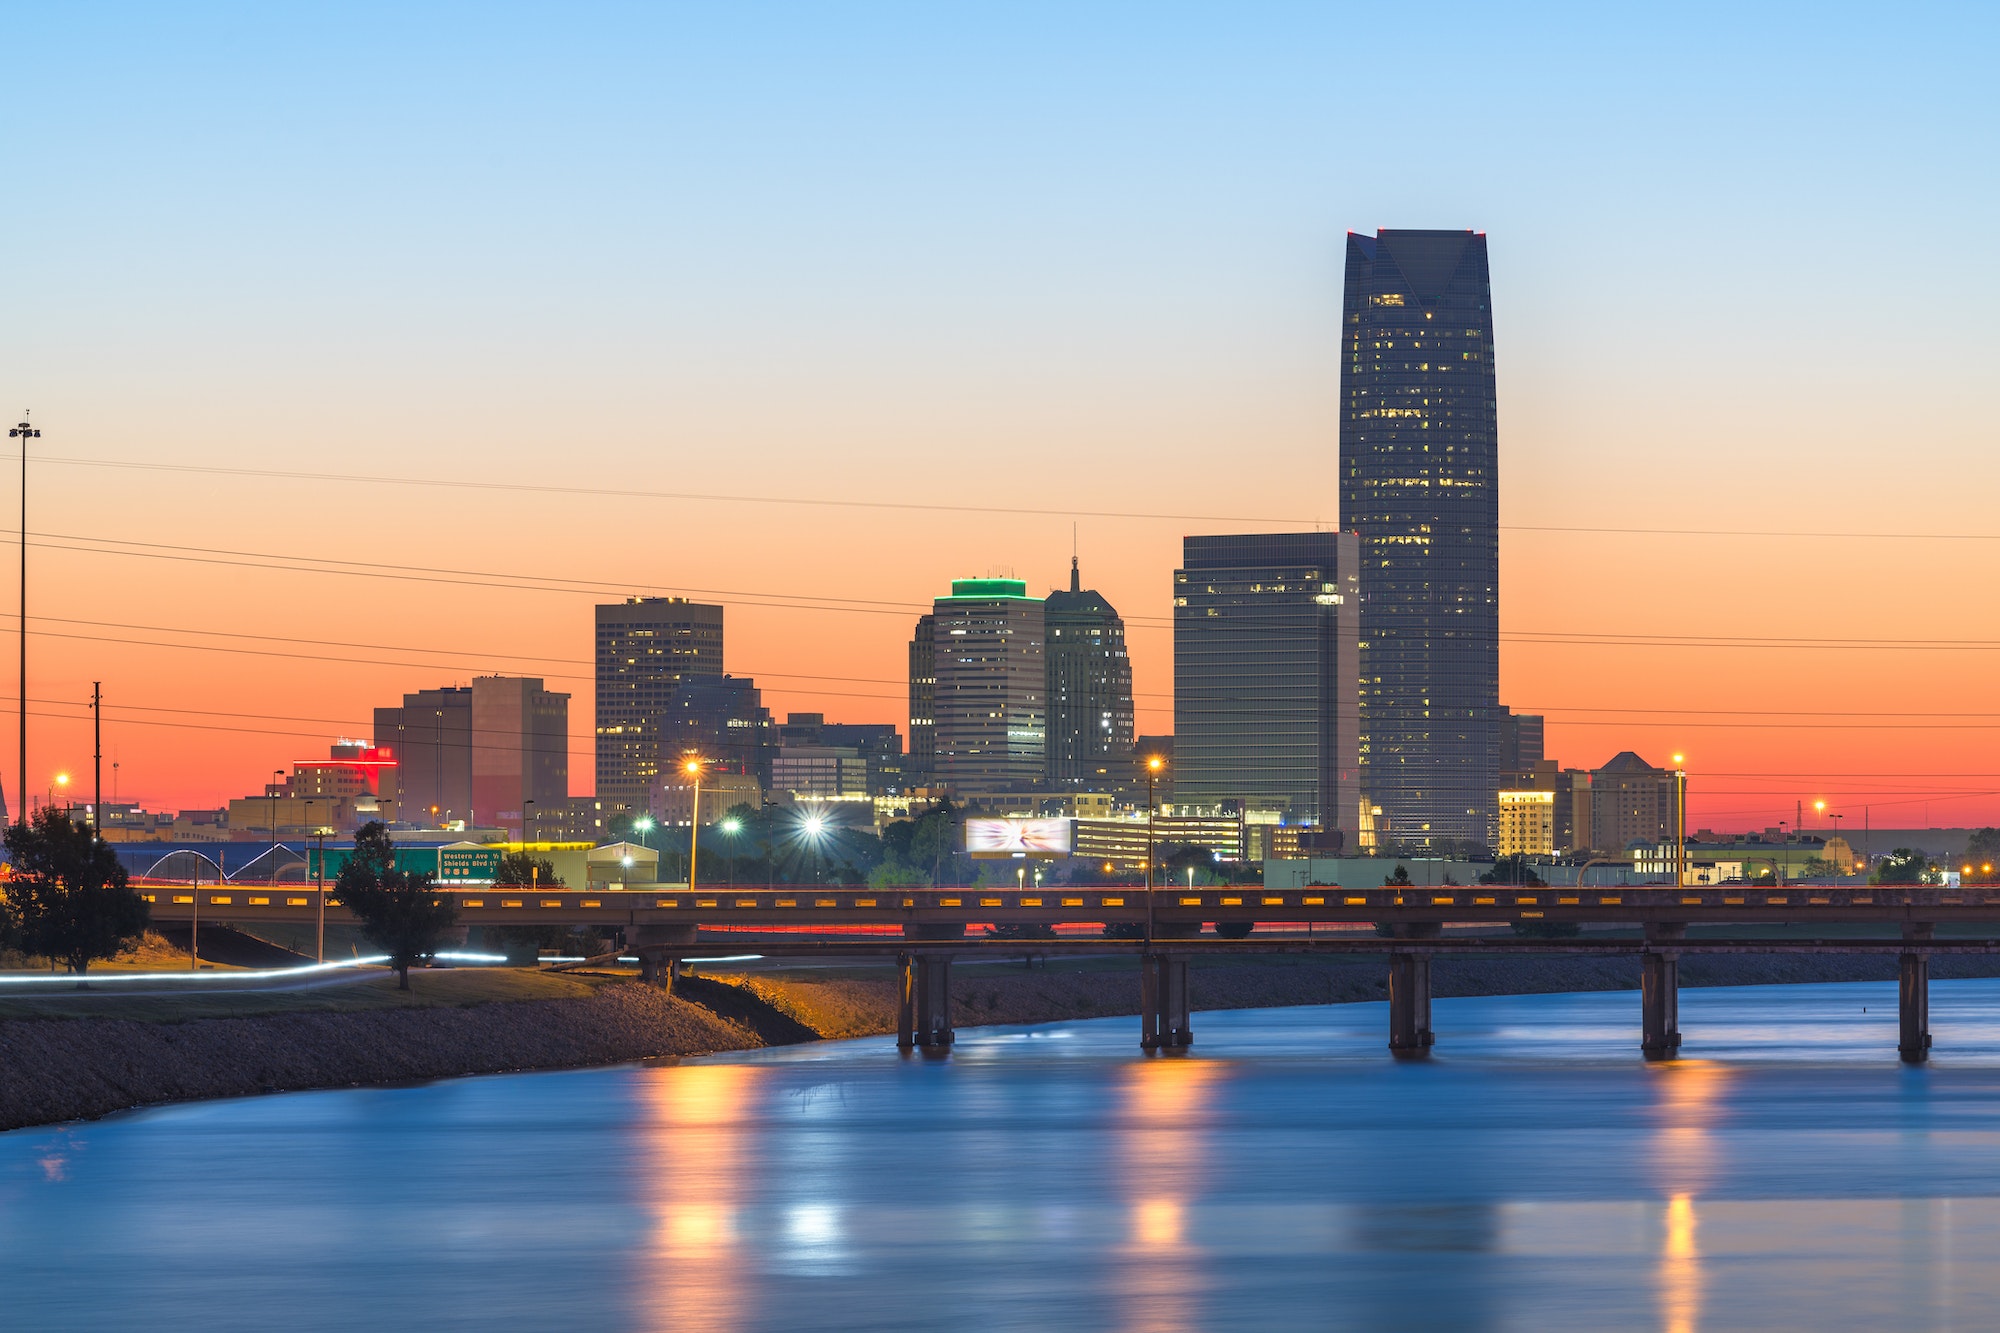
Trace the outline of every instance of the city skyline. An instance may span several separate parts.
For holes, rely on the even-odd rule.
[[[1696,821],[1759,827],[1815,796],[1896,824],[2000,820],[1983,751],[1991,613],[1963,595],[1992,562],[1980,497],[2000,478],[1984,436],[1982,311],[2000,283],[1983,254],[1901,243],[1893,291],[1876,277],[1884,234],[1974,235],[1995,187],[1969,171],[1991,109],[1972,61],[1982,39],[1920,44],[1883,17],[1823,25],[1800,63],[1794,26],[1771,16],[1708,17],[1614,18],[1547,44],[1493,15],[1468,15],[1437,52],[1439,93],[1392,133],[1349,134],[1352,107],[1397,91],[1397,75],[1339,57],[1396,36],[1385,16],[1270,10],[1262,23],[1165,19],[1139,48],[1115,19],[1084,15],[1054,49],[991,15],[919,27],[809,19],[799,46],[771,52],[747,21],[648,18],[553,39],[498,18],[470,56],[450,22],[414,22],[402,56],[296,25],[242,30],[220,11],[88,32],[53,12],[16,20],[39,55],[20,140],[30,201],[0,222],[24,269],[0,389],[45,432],[30,470],[34,639],[35,776],[87,770],[89,682],[104,680],[108,787],[161,807],[213,807],[365,722],[380,699],[503,671],[573,694],[570,769],[587,775],[591,605],[652,592],[729,605],[732,673],[756,677],[769,708],[880,722],[902,718],[908,625],[944,580],[1008,565],[1032,587],[1061,587],[1074,523],[1096,588],[1125,615],[1141,735],[1170,729],[1170,585],[1183,536],[1336,525],[1342,236],[1382,227],[1476,228],[1491,236],[1508,475],[1501,496],[1502,700],[1548,718],[1548,754],[1571,766],[1688,754]],[[649,59],[717,71],[682,82],[638,78]],[[1712,85],[1690,97],[1679,71],[1713,57]],[[407,62],[448,51],[448,74],[415,79]],[[559,247],[581,204],[597,231]],[[1004,121],[980,108],[1028,85]],[[821,226],[780,225],[809,201]],[[1398,169],[1422,135],[1426,169]]]

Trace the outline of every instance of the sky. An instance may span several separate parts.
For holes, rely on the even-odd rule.
[[[1128,618],[1142,733],[1171,731],[1170,582],[1182,535],[1337,524],[1337,349],[1343,233],[1387,227],[1475,227],[1490,238],[1500,400],[1503,702],[1549,715],[1549,753],[1570,766],[1686,754],[1695,824],[1761,829],[1822,798],[1854,828],[2000,821],[1995,390],[1997,11],[1985,6],[925,5],[189,5],[12,5],[0,17],[12,85],[0,119],[9,201],[0,214],[0,403],[45,429],[30,457],[30,789],[90,767],[90,684],[105,688],[106,792],[164,810],[243,796],[409,691],[503,670],[572,691],[572,791],[589,791],[591,605],[613,596],[680,592],[727,604],[727,669],[757,677],[773,710],[901,723],[910,621],[953,577],[1009,571],[1038,589],[1065,585],[1069,555]],[[18,541],[18,464],[0,467],[0,544]],[[15,799],[13,710],[0,723],[0,774]]]

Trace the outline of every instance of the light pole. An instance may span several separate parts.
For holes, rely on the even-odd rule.
[[[282,784],[283,769],[274,770],[274,781],[270,789],[271,795],[271,826],[270,830],[271,840],[271,862],[268,874],[271,881],[275,884],[277,873],[276,852],[278,831],[276,817],[276,811],[279,788]]]
[[[318,845],[318,864],[316,869],[317,911],[316,953],[318,962],[324,963],[324,912],[326,891],[325,886],[325,839],[330,829],[326,826],[315,826],[315,834]]]
[[[1162,757],[1155,755],[1147,759],[1147,841],[1145,863],[1145,893],[1147,913],[1146,924],[1146,943],[1150,946],[1154,928],[1154,902],[1153,879],[1154,845],[1155,783],[1157,776],[1164,768],[1165,762]]]
[[[691,893],[695,890],[698,847],[700,789],[703,761],[697,757],[691,756],[683,761],[683,771],[691,779],[693,786],[690,827],[690,847],[688,867],[688,888]]]
[[[817,885],[820,871],[819,860],[820,841],[825,827],[824,817],[816,813],[804,820],[803,829],[813,853],[813,883]]]
[[[20,785],[17,791],[22,807],[18,822],[27,823],[28,780],[26,706],[27,654],[27,494],[28,440],[41,438],[41,431],[24,420],[9,431],[10,438],[20,438],[20,461],[21,483],[20,493],[19,630],[19,697],[18,724]]]
[[[191,872],[191,903],[192,907],[190,949],[190,971],[198,970],[199,885],[199,853],[194,856]]]
[[[1675,887],[1685,887],[1687,882],[1686,867],[1686,787],[1687,779],[1684,756],[1676,753],[1674,760],[1676,767],[1676,830],[1675,853]]]
[[[537,804],[532,798],[524,798],[522,805],[522,833],[523,855],[530,860],[531,878],[531,889],[538,889],[539,867],[528,852],[530,820],[529,809]]]
[[[733,889],[734,879],[734,862],[738,855],[737,838],[741,825],[739,820],[732,818],[725,818],[719,825],[720,831],[730,839],[730,854],[728,861],[729,886]]]

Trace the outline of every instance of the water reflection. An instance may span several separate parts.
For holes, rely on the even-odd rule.
[[[1699,1326],[1701,1290],[1701,1276],[1695,1243],[1696,1217],[1692,1196],[1678,1193],[1668,1201],[1665,1214],[1665,1234],[1660,1270],[1662,1325],[1666,1333],[1693,1333]]]
[[[640,1126],[636,1184],[651,1224],[632,1280],[642,1327],[686,1333],[735,1329],[748,1322],[750,1298],[756,1286],[740,1245],[741,1214],[746,1204],[747,1144],[753,1133],[754,1087],[763,1070],[755,1065],[686,1065],[647,1072],[639,1088],[645,1114]]]
[[[1137,1333],[1170,1333],[1199,1326],[1204,1280],[1201,1249],[1189,1236],[1189,1213],[1198,1196],[1207,1160],[1217,1150],[1207,1131],[1210,1103],[1227,1070],[1223,1064],[1184,1057],[1137,1060],[1124,1068],[1114,1129],[1118,1178],[1127,1193],[1127,1242],[1117,1250],[1113,1284],[1119,1326]]]

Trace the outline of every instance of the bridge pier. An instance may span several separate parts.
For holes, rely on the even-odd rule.
[[[1188,958],[1183,955],[1148,953],[1141,957],[1142,1050],[1186,1050],[1192,1043],[1188,980]]]
[[[1650,950],[1641,955],[1642,1055],[1649,1060],[1673,1059],[1676,1055],[1682,1039],[1678,1027],[1678,953]]]
[[[902,955],[902,982],[904,1001],[899,1006],[899,1047],[910,1048],[904,1043],[902,1021],[906,1013],[909,1020],[909,1044],[931,1053],[947,1052],[955,1038],[951,1017],[950,984],[951,955],[924,953]]]
[[[1932,1040],[1928,1024],[1928,1003],[1929,961],[1927,955],[1915,952],[1905,952],[1900,955],[1899,978],[1899,1057],[1904,1063],[1919,1064],[1927,1060]]]
[[[697,926],[691,925],[649,925],[630,928],[626,944],[639,956],[641,982],[670,990],[681,955],[696,943]]]
[[[1434,1040],[1431,1024],[1431,961],[1429,956],[1397,951],[1389,956],[1390,1049],[1397,1058],[1419,1058],[1427,1056]]]

